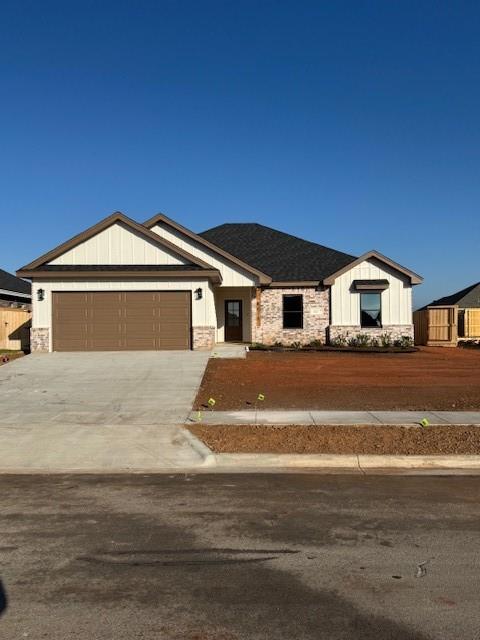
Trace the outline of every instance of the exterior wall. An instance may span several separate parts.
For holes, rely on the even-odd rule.
[[[31,352],[46,352],[50,351],[50,330],[47,326],[46,328],[32,327],[30,331],[30,348]]]
[[[232,299],[237,300],[242,300],[243,326],[243,342],[252,342],[252,335],[251,331],[252,323],[251,316],[252,298],[255,294],[255,289],[252,287],[215,287],[216,322],[216,342],[225,342],[225,300]]]
[[[214,293],[210,281],[203,279],[198,279],[189,281],[161,279],[150,279],[132,278],[132,279],[117,281],[105,279],[101,280],[89,279],[84,279],[76,281],[49,281],[41,280],[32,282],[32,300],[33,304],[32,325],[32,351],[33,349],[33,341],[39,341],[43,347],[44,341],[44,336],[48,334],[48,351],[51,351],[52,339],[51,331],[52,323],[52,291],[133,291],[137,290],[180,291],[188,290],[192,291],[192,327],[211,327],[215,332],[216,322]],[[199,287],[203,289],[203,296],[201,300],[196,300],[193,292]],[[37,292],[40,288],[44,290],[44,300],[37,301]]]
[[[251,313],[252,325],[252,341],[267,344],[278,342],[285,344],[296,342],[307,344],[315,340],[326,343],[326,332],[329,322],[329,289],[320,290],[313,288],[270,288],[261,290],[260,299],[260,326],[257,326],[257,300],[255,295],[252,299],[252,309]],[[283,329],[283,297],[287,294],[303,294],[303,329]]]
[[[216,327],[212,326],[206,326],[204,327],[193,327],[192,332],[192,346],[194,350],[207,350],[212,349],[215,343],[215,339]]]
[[[386,334],[390,337],[392,341],[399,339],[405,336],[411,339],[413,345],[414,335],[414,330],[413,323],[409,325],[390,325],[379,328],[363,328],[359,325],[353,326],[330,326],[328,332],[328,337],[330,342],[339,338],[347,340],[360,334],[366,334],[373,338],[380,340],[381,336]]]
[[[184,235],[164,225],[154,225],[151,230],[178,246],[187,251],[194,256],[199,258],[208,264],[220,271],[223,279],[222,286],[228,287],[235,286],[254,286],[258,280],[256,277],[215,253],[206,248]]]
[[[93,237],[85,241],[53,260],[48,264],[57,265],[116,264],[121,265],[143,264],[158,265],[172,265],[187,264],[186,260],[164,249],[121,224],[117,223],[100,232]]]
[[[396,271],[377,260],[371,259],[357,265],[337,278],[335,282],[331,287],[331,325],[345,327],[360,327],[360,293],[351,290],[353,281],[359,279],[386,279],[389,283],[389,287],[381,293],[382,315],[382,323],[384,327],[401,325],[412,326],[412,288],[408,277]],[[370,333],[372,329],[362,329],[362,332]]]

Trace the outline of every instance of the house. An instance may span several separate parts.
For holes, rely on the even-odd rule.
[[[458,338],[476,339],[480,338],[480,282],[477,282],[457,292],[433,301],[424,308],[437,307],[456,306],[457,310]]]
[[[0,307],[30,308],[31,300],[31,284],[1,269],[0,270]]]
[[[32,279],[33,295],[32,351],[210,349],[215,342],[234,341],[291,344],[333,340],[348,334],[365,333],[376,336],[386,333],[395,338],[406,336],[413,338],[412,313],[412,286],[423,281],[417,274],[373,250],[357,257],[257,224],[224,224],[197,234],[160,213],[141,224],[117,212],[20,269],[16,275]]]

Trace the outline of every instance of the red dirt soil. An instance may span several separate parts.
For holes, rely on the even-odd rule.
[[[418,352],[405,354],[300,353],[249,352],[246,359],[210,359],[194,405],[196,409],[202,408],[212,396],[216,401],[215,410],[238,410],[252,408],[259,393],[265,394],[265,400],[259,404],[259,408],[266,409],[381,410],[480,410],[480,351],[455,348],[421,348]]]
[[[378,426],[366,425],[344,426],[329,425],[313,426],[230,425],[224,426],[198,424],[189,426],[190,431],[199,438],[216,453],[289,453],[304,454],[323,453],[327,454],[444,455],[452,454],[473,455],[480,453],[480,426],[435,426],[431,427],[397,426]]]

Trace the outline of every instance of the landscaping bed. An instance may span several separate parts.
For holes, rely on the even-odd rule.
[[[235,425],[212,425],[197,424],[188,426],[189,430],[216,453],[255,453],[300,454],[417,455],[480,455],[480,427],[474,426],[385,426],[363,425],[348,426],[326,425],[309,426]]]
[[[215,399],[215,411],[252,409],[260,392],[265,398],[258,407],[264,409],[376,410],[480,410],[480,350],[447,348],[421,347],[417,353],[397,354],[313,352],[286,352],[282,353],[255,351],[248,353],[246,359],[210,359],[193,408],[204,409],[210,397]]]
[[[389,346],[387,347],[367,345],[363,346],[340,346],[324,345],[316,347],[308,346],[271,346],[256,344],[249,347],[249,351],[278,352],[276,353],[291,352],[326,352],[349,353],[383,353],[387,354],[398,353],[414,353],[420,350],[418,347],[410,346],[403,347],[397,346]]]

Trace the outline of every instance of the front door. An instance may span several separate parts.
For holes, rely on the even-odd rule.
[[[225,341],[243,341],[242,320],[242,300],[225,300]]]

